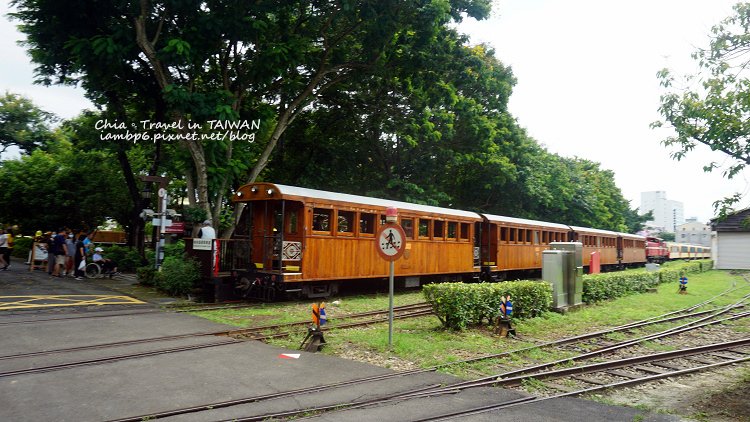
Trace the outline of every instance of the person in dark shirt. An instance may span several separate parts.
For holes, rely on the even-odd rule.
[[[60,273],[65,264],[65,257],[67,253],[67,248],[65,240],[65,229],[62,228],[58,230],[58,234],[54,236],[52,244],[54,259],[51,255],[47,258],[56,260],[54,266],[52,276],[57,277],[63,277]]]
[[[75,245],[74,261],[75,275],[75,280],[82,280],[84,276],[85,260],[85,248],[84,241],[86,238],[86,234],[80,234],[77,241]]]

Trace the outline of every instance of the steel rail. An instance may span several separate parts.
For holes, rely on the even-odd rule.
[[[259,402],[303,394],[313,393],[348,386],[369,382],[374,382],[398,377],[414,373],[433,372],[425,370],[414,370],[410,372],[405,372],[384,374],[328,384],[256,396],[232,400],[188,407],[123,418],[107,421],[105,422],[139,422],[192,413],[239,405]],[[436,388],[437,384],[424,387],[424,389],[431,389]]]
[[[19,375],[31,374],[35,373],[48,372],[82,366],[86,366],[144,357],[154,356],[164,354],[195,350],[207,348],[241,343],[232,339],[219,342],[210,344],[187,346],[144,352],[129,354],[112,356],[103,358],[92,359],[47,366],[12,371],[0,372],[0,378]]]
[[[582,354],[568,358],[545,363],[486,377],[454,384],[449,387],[459,387],[471,385],[485,385],[509,376],[514,375],[518,375],[534,371],[549,368],[561,364],[566,364],[587,359],[604,354],[611,351],[617,350],[637,344],[645,341],[681,333],[686,331],[692,329],[750,316],[750,311],[719,320],[706,322],[694,327],[685,327],[678,330],[666,330],[663,332],[620,343],[606,348]]]
[[[255,332],[272,329],[309,324],[309,321],[287,324],[283,324],[252,327],[240,330],[232,330],[201,332],[183,334],[148,338],[144,339],[129,340],[91,345],[31,352],[0,356],[0,360],[14,359],[55,354],[89,350],[94,350],[132,345],[174,340],[193,337],[210,336],[229,336]],[[260,340],[290,336],[290,332],[280,334],[262,335],[252,340]],[[347,328],[357,326],[356,324],[346,324],[342,325],[336,326],[330,328]],[[388,311],[372,311],[365,314],[377,313],[384,314]],[[360,325],[366,325],[383,321],[379,321],[361,323]],[[413,315],[400,317],[399,319],[409,318]],[[424,314],[414,316],[429,315],[426,311]],[[354,314],[358,318],[361,314]]]
[[[596,386],[580,390],[559,394],[547,397],[542,397],[532,396],[510,401],[442,415],[412,421],[415,422],[433,422],[450,420],[460,417],[476,415],[506,408],[529,404],[559,398],[584,394],[605,389],[622,387],[655,380],[683,375],[695,372],[704,371],[723,366],[745,362],[750,360],[750,357],[744,357],[733,360],[729,360],[666,373],[662,374],[655,374],[636,379],[625,380],[603,385]]]
[[[144,314],[160,313],[160,310],[142,310],[144,311],[118,313],[114,314],[100,315],[85,315],[74,317],[62,317],[31,320],[11,321],[0,322],[0,326],[3,326],[19,324],[31,324],[41,322],[46,322],[66,320],[86,319],[93,318],[103,318],[117,316],[139,315]],[[100,312],[117,312],[115,311],[83,311],[87,313]]]

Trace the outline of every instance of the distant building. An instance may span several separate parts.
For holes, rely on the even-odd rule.
[[[750,269],[750,208],[729,214],[723,221],[712,220],[712,227],[716,234],[712,248],[712,256],[715,262],[715,268],[720,269]]]
[[[677,226],[675,232],[675,242],[682,243],[686,243],[705,246],[711,246],[711,228],[708,224],[704,224],[697,221],[697,218],[689,218],[685,223]]]
[[[641,205],[639,209],[641,214],[645,214],[652,210],[653,214],[653,220],[646,222],[647,225],[660,229],[667,232],[676,232],[676,227],[684,223],[684,207],[682,202],[666,199],[666,191],[641,192]]]

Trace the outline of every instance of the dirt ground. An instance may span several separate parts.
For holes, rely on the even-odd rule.
[[[646,408],[680,416],[687,421],[736,422],[750,422],[750,363],[740,367],[724,368],[710,373],[687,376],[674,380],[666,380],[615,391],[595,398],[611,403]]]

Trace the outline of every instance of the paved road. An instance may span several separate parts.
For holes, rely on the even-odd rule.
[[[53,278],[42,272],[34,272],[16,266],[0,275],[0,421],[107,421],[202,405],[203,410],[160,419],[167,421],[220,421],[283,411],[371,399],[390,394],[456,382],[454,377],[437,373],[426,373],[352,385],[311,393],[224,407],[217,403],[342,382],[372,376],[393,374],[391,370],[329,356],[282,349],[254,341],[237,341],[221,336],[189,336],[153,342],[138,342],[143,339],[218,331],[229,328],[197,317],[160,310],[155,304],[174,299],[151,295],[144,301],[122,294],[134,291],[132,278],[92,281]],[[497,388],[477,388],[454,394],[401,401],[379,406],[330,412],[308,418],[327,421],[411,421],[519,398],[523,393]],[[564,421],[598,420],[619,421],[670,421],[678,419],[662,415],[642,414],[641,410],[608,406],[585,400],[560,399],[459,419],[467,421]],[[284,357],[284,353],[301,355],[297,359]],[[52,366],[66,364],[62,369]]]

